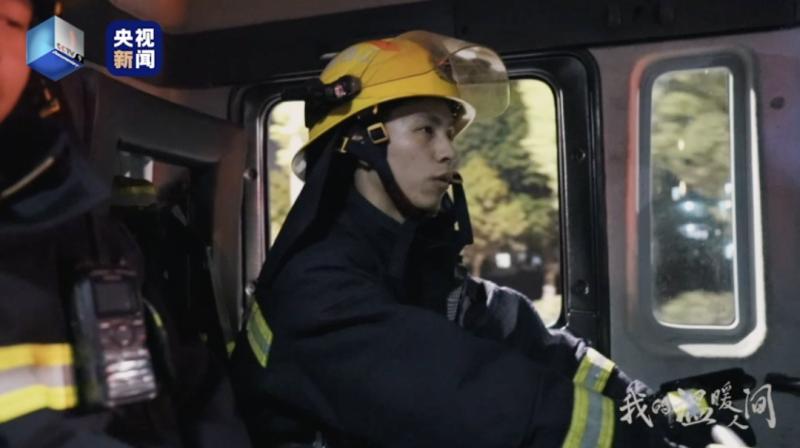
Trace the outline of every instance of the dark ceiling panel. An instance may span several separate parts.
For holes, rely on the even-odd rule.
[[[797,0],[627,0],[605,1],[570,0],[494,0],[490,9],[484,0],[461,0],[456,3],[456,29],[460,37],[485,44],[504,53],[512,52],[641,41],[665,38],[686,37],[738,31],[766,29],[794,25],[797,21]]]
[[[146,80],[154,84],[191,88],[256,83],[276,76],[319,71],[326,65],[321,55],[342,50],[351,44],[362,40],[395,35],[411,29],[422,29],[460,37],[487,45],[502,53],[616,44],[629,42],[759,30],[792,26],[800,22],[799,0],[619,0],[615,1],[581,0],[435,0],[428,2],[397,5],[216,31],[165,35],[165,66],[160,76]],[[104,65],[103,38],[109,20],[131,18],[105,1],[75,0],[63,16],[85,32],[87,59]]]

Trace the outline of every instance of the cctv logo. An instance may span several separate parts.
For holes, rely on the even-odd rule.
[[[59,17],[55,16],[28,31],[27,36],[27,63],[31,68],[50,79],[57,81],[80,68],[84,61],[84,33],[80,30]]]

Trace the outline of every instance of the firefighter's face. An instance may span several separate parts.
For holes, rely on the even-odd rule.
[[[32,11],[31,4],[26,0],[0,0],[0,122],[4,121],[16,104],[27,82],[29,71],[26,61],[26,33],[32,19]]]
[[[438,211],[443,196],[447,190],[455,171],[456,156],[453,144],[454,131],[454,118],[448,103],[444,100],[431,98],[408,100],[393,108],[385,124],[390,139],[387,154],[388,162],[398,185],[406,196],[415,207],[433,213]]]

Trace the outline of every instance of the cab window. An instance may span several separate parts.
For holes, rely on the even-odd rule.
[[[758,154],[753,125],[752,103],[747,86],[748,79],[744,61],[734,54],[720,54],[661,61],[648,68],[642,93],[640,165],[640,230],[644,236],[640,245],[640,284],[657,322],[662,326],[682,331],[745,331],[752,326],[759,281],[755,267],[760,256],[757,207],[759,190],[757,171]]]
[[[652,87],[651,150],[651,194],[653,223],[651,230],[654,312],[659,321],[670,324],[731,325],[737,316],[733,280],[733,261],[735,253],[733,208],[731,112],[730,102],[732,74],[726,67],[705,68],[669,71],[657,77]]]

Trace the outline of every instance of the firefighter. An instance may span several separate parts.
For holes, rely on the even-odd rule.
[[[0,298],[0,446],[30,447],[219,446],[222,442],[235,446],[249,446],[246,430],[235,414],[230,386],[200,344],[183,344],[172,330],[171,318],[154,296],[146,300],[141,296],[143,263],[138,246],[124,227],[108,218],[102,211],[111,190],[82,158],[57,85],[30,71],[26,63],[26,33],[31,24],[50,18],[56,9],[53,1],[0,0]],[[190,379],[181,381],[181,376],[191,374]],[[190,391],[187,384],[198,386]]]
[[[309,141],[293,160],[293,171],[306,182],[263,266],[246,325],[233,354],[234,387],[253,439],[268,446],[395,447],[461,447],[636,446],[664,439],[666,424],[653,431],[641,424],[620,424],[619,406],[626,395],[653,396],[643,383],[630,379],[609,359],[565,331],[549,331],[523,294],[468,275],[460,262],[461,249],[471,242],[470,222],[452,140],[476,118],[500,115],[508,103],[508,78],[502,61],[491,49],[427,32],[413,31],[392,38],[359,43],[336,55],[317,80],[286,92],[284,99],[305,99]]]

